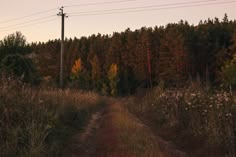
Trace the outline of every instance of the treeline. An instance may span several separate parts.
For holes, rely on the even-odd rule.
[[[165,82],[165,85],[172,87],[183,86],[187,81],[198,80],[204,83],[213,84],[217,85],[222,82],[222,67],[224,67],[226,62],[231,60],[236,51],[236,21],[229,21],[226,14],[222,21],[217,18],[204,21],[200,21],[198,25],[191,25],[187,22],[182,20],[178,23],[174,23],[163,26],[151,28],[144,27],[138,30],[132,31],[128,29],[120,33],[115,32],[113,35],[103,35],[99,34],[85,37],[70,39],[66,39],[65,44],[64,67],[66,86],[71,87],[77,87],[82,89],[99,91],[104,93],[127,94],[132,94],[139,88],[145,88],[157,85],[160,82]],[[59,76],[60,56],[60,40],[51,40],[45,43],[32,43],[30,46],[33,52],[32,57],[37,66],[40,75],[43,79],[58,85]]]

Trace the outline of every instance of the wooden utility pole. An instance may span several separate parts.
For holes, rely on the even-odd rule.
[[[66,16],[66,15],[63,10],[64,7],[63,6],[60,8],[60,12],[56,15],[61,16],[61,47],[60,62],[60,88],[63,88],[63,64],[64,48],[64,20]]]
[[[152,71],[151,66],[151,62],[150,49],[149,44],[148,46],[147,52],[147,56],[148,70],[148,83],[150,88],[152,89],[152,72],[151,69]]]

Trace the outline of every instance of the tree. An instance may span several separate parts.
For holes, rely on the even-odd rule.
[[[236,85],[236,54],[235,52],[233,59],[230,61],[226,62],[224,66],[222,68],[222,81],[223,81],[225,85],[229,86],[231,90],[231,86],[235,87]]]
[[[91,78],[93,82],[94,88],[99,89],[101,77],[102,76],[101,73],[101,69],[100,62],[97,56],[98,55],[94,55],[91,61],[90,60],[91,67],[92,65],[91,74]]]
[[[178,29],[178,25],[174,24],[167,25],[166,32],[162,38],[161,43],[159,55],[159,79],[166,82],[167,84],[171,85],[175,85],[183,83],[188,75],[188,71],[187,67],[188,63],[187,58],[188,57],[185,44],[183,32],[182,34]]]
[[[25,35],[24,37],[20,32],[16,32],[15,34],[11,34],[4,38],[0,43],[0,70],[6,73],[11,74],[17,77],[21,77],[24,81],[30,82],[28,81],[33,81],[34,78],[35,80],[35,68],[34,68],[32,60],[27,55],[32,52],[31,51],[30,47],[26,43]]]
[[[144,27],[133,31],[129,29],[120,33],[113,33],[113,35],[103,35],[99,34],[86,37],[71,39],[65,41],[65,76],[71,76],[71,69],[76,59],[80,58],[83,66],[79,76],[84,76],[84,83],[89,82],[92,89],[98,91],[110,92],[110,85],[108,75],[111,65],[116,64],[119,69],[118,75],[119,81],[117,87],[120,94],[134,93],[137,88],[143,88],[148,87],[147,80],[152,80],[152,84],[155,86],[161,81],[165,81],[167,86],[183,86],[189,77],[190,80],[200,78],[202,83],[208,82],[214,85],[221,81],[221,69],[224,65],[226,61],[232,59],[232,52],[230,48],[233,43],[232,39],[236,26],[236,21],[232,21],[226,17],[220,20],[218,18],[202,21],[197,25],[190,25],[185,21],[182,20],[178,23],[174,23],[163,26],[152,28],[148,28]],[[58,74],[60,62],[59,63],[60,40],[52,40],[48,42],[35,44],[33,47],[38,56],[38,68],[42,75],[54,78],[59,78]]]
[[[90,87],[89,83],[90,85],[89,77],[85,70],[84,70],[81,58],[78,58],[75,62],[71,70],[71,74],[72,86],[76,88],[85,89],[89,89]]]
[[[110,68],[108,72],[108,77],[110,85],[111,94],[112,96],[116,96],[118,93],[118,88],[117,86],[119,81],[118,74],[118,68],[117,64],[112,64],[110,67]]]
[[[72,77],[76,78],[79,77],[80,73],[82,70],[82,62],[80,58],[78,58],[75,62],[73,66],[71,71],[72,73]]]
[[[233,54],[231,60],[226,61],[224,65],[221,69],[222,72],[221,73],[223,83],[231,88],[232,86],[235,87],[236,87],[236,36],[234,36],[233,40],[233,44],[230,48],[230,52]]]
[[[23,55],[31,53],[30,47],[26,44],[26,40],[25,36],[20,33],[22,32],[18,32],[11,34],[5,37],[0,43],[0,48],[1,46],[0,52],[0,56],[2,60],[6,55],[20,54]]]

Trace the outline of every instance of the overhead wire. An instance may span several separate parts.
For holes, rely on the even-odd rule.
[[[31,14],[19,17],[10,19],[9,20],[1,21],[0,20],[0,24],[4,23],[8,23],[14,21],[22,20],[23,19],[37,15],[38,15],[50,12],[55,10],[59,8],[53,8],[48,10],[47,10],[39,12],[38,12]]]
[[[70,7],[87,6],[96,5],[103,5],[108,4],[121,3],[133,1],[138,1],[136,0],[120,0],[118,1],[109,1],[97,3],[93,3],[81,4],[66,6],[63,6],[64,8],[67,7],[69,8]],[[28,18],[29,17],[30,17],[41,14],[46,13],[53,11],[59,8],[53,8],[48,10],[47,10],[39,12],[38,12],[31,14],[15,18],[9,20],[1,21],[0,20],[0,24],[3,23],[8,23],[14,21],[16,21]],[[36,21],[49,18],[53,16],[49,16],[41,18],[40,18],[27,21],[19,23],[13,25],[3,26],[5,27],[0,27],[0,30],[5,28],[7,29],[3,31],[11,30],[12,29],[8,29],[6,28],[13,27],[17,27],[21,25],[21,27],[24,27],[26,23],[30,23]],[[51,20],[48,20],[45,22],[49,21]],[[32,25],[34,24],[30,24],[30,26]],[[4,32],[2,31],[0,31],[0,32]],[[39,23],[41,23],[40,21]],[[42,23],[44,23],[43,21]]]
[[[82,12],[83,11],[79,12],[68,12],[68,14],[86,13],[95,13],[99,12],[114,11],[119,11],[133,9],[138,9],[153,8],[159,7],[170,6],[179,5],[188,4],[203,3],[216,1],[218,0],[203,0],[199,1],[188,2],[172,3],[166,4],[152,5],[140,7],[136,7],[122,8],[114,9],[102,10],[88,11],[84,12],[86,11]]]
[[[84,6],[99,5],[110,4],[119,3],[123,3],[133,1],[138,1],[136,0],[120,0],[118,1],[109,1],[97,3],[91,3],[81,4],[71,5],[63,6],[64,8],[69,7],[67,8],[72,7]],[[46,13],[53,11],[57,9],[59,9],[59,7],[55,7],[57,8],[52,8],[44,11],[38,12],[31,14],[23,16],[17,17],[18,18],[13,18],[8,20],[2,21],[0,21],[0,24],[5,23],[9,23],[9,22],[21,20],[26,18],[41,14]],[[61,1],[60,2],[61,4]]]
[[[97,10],[84,12],[73,12],[69,13],[70,17],[81,16],[106,15],[111,14],[128,13],[141,12],[159,10],[171,9],[182,8],[192,7],[203,6],[215,5],[220,4],[224,4],[235,3],[236,1],[236,0],[218,2],[216,2],[220,0],[198,0],[200,1],[184,2],[176,3],[162,4],[149,6],[137,7],[120,8],[116,9],[101,10]],[[49,18],[54,16],[56,15],[50,15],[50,16],[34,19],[27,21],[15,24],[16,25],[9,25],[4,27],[0,27],[0,31],[1,32],[2,32],[15,29],[21,27],[26,27],[34,25],[48,22],[56,20],[57,19],[52,19],[35,23],[33,23],[32,22],[34,22]],[[132,1],[138,1],[136,0],[120,0],[118,1],[111,1],[96,3],[79,4],[77,5],[63,6],[66,7],[86,6],[93,5],[111,4],[114,3],[120,3]],[[22,16],[21,19],[34,16],[36,15],[46,13],[54,10],[57,8],[53,8],[45,11],[39,12],[24,16]],[[1,23],[19,20],[20,18],[21,17],[13,19],[9,20],[0,22]],[[5,29],[5,30],[1,31],[1,29]],[[32,23],[31,25],[27,23]],[[7,29],[9,27],[12,29]],[[28,24],[28,25],[24,25],[26,24]]]
[[[23,28],[28,27],[34,25],[40,24],[53,21],[57,20],[59,18],[55,18],[53,19],[47,20],[35,23],[25,25],[20,27],[20,28]],[[0,29],[0,32],[10,31],[11,30],[18,29],[19,27],[17,27],[13,28],[4,30],[1,31]]]
[[[0,21],[0,24],[5,23],[9,23],[13,21],[17,21],[20,20],[30,17],[41,14],[46,13],[53,11],[59,8],[53,8],[48,10],[47,10],[39,12],[38,12],[31,14],[15,18],[3,21]],[[137,0],[120,0],[118,1],[111,1],[96,3],[79,4],[75,5],[65,6],[62,7],[67,7],[84,6],[96,5],[109,4],[120,3],[124,2],[135,1]],[[24,25],[25,23],[29,23],[40,20],[45,19],[53,16],[48,16],[46,17],[35,19],[29,21],[18,23],[13,25],[3,26],[5,27],[0,27],[0,29],[4,29],[6,28],[18,26],[20,25]]]
[[[52,18],[50,17],[54,17],[57,15],[52,15],[44,17],[31,20],[24,22],[18,23],[13,25],[3,26],[5,27],[0,27],[0,29],[5,29],[6,28],[13,27],[26,24],[29,23],[42,20],[45,19]]]
[[[120,0],[118,1],[108,1],[104,2],[92,3],[80,4],[70,5],[66,5],[64,6],[65,8],[76,7],[88,6],[101,5],[109,4],[124,3],[134,1],[138,1],[136,0]]]
[[[70,17],[81,16],[79,17],[86,16],[90,16],[103,15],[116,14],[123,13],[127,13],[144,12],[148,11],[165,10],[171,9],[186,8],[191,7],[204,6],[215,5],[222,4],[226,4],[235,3],[236,1],[236,0],[232,1],[222,2],[209,3],[199,4],[187,5],[183,5],[170,7],[166,7],[160,8],[161,7],[154,8],[142,9],[137,10],[137,8],[135,11],[135,8],[121,11],[119,11],[120,9],[116,11],[116,10],[111,11],[107,11],[107,13],[104,9],[104,11],[100,10],[98,13],[88,13],[90,12],[86,13],[78,14],[73,13],[75,14],[69,14]]]

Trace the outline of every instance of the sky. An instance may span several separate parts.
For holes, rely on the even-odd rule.
[[[132,30],[138,29],[144,26],[148,27],[161,26],[170,23],[176,23],[182,19],[187,21],[191,24],[197,24],[201,20],[217,17],[222,20],[226,12],[230,20],[236,19],[236,0],[157,0],[95,0],[91,1],[81,0],[0,0],[1,2],[0,9],[2,13],[0,15],[0,40],[6,36],[19,30],[26,38],[28,42],[33,42],[46,41],[60,38],[61,34],[61,18],[57,14],[61,6],[65,6],[64,11],[68,16],[65,20],[65,37],[70,38],[86,36],[89,36],[93,34],[113,34],[113,32],[120,32],[129,28]]]

